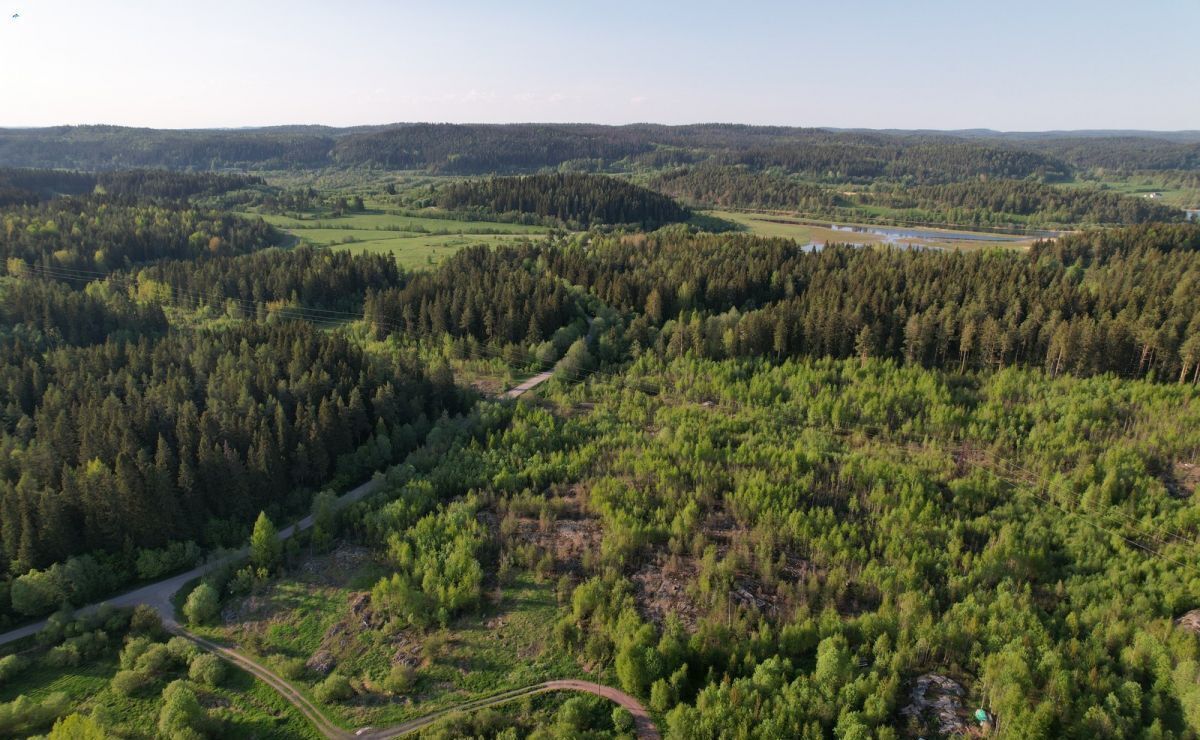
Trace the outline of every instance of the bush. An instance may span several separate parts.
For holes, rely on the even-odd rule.
[[[314,697],[320,702],[326,704],[344,700],[350,698],[354,693],[349,681],[345,676],[335,672],[330,674],[326,679],[316,685],[313,690]]]
[[[210,687],[216,687],[223,681],[225,673],[225,666],[222,660],[213,654],[198,654],[192,659],[189,669],[189,679],[203,685]]]
[[[153,682],[153,677],[135,670],[119,670],[110,681],[110,686],[117,694],[128,697],[140,693]]]
[[[38,616],[49,613],[63,605],[67,598],[67,582],[61,565],[56,564],[46,571],[31,570],[27,573],[15,579],[12,583],[10,594],[13,611],[26,616]]]
[[[177,740],[191,740],[205,737],[205,732],[208,721],[207,714],[201,706],[192,687],[182,680],[177,680],[168,685],[162,694],[163,703],[158,722],[158,732],[161,737]]]
[[[268,660],[268,664],[277,674],[286,679],[291,680],[297,679],[304,675],[306,668],[305,662],[298,658],[290,658],[283,656],[271,656]]]
[[[166,644],[168,651],[178,664],[183,665],[188,665],[200,652],[199,647],[193,642],[187,638],[182,636],[174,636]]]
[[[80,665],[82,661],[82,656],[77,646],[73,644],[64,644],[53,648],[43,658],[45,665],[55,668],[59,668],[72,667]]]
[[[22,656],[18,655],[8,655],[0,659],[0,686],[6,684],[30,666],[30,661]]]
[[[183,608],[184,614],[190,624],[197,625],[210,623],[216,619],[220,608],[219,597],[215,588],[205,582],[197,586],[189,595]]]
[[[73,632],[73,615],[70,610],[64,607],[50,616],[47,620],[46,625],[38,632],[36,639],[39,644],[45,646],[56,645],[60,643]]]
[[[147,637],[133,637],[126,640],[125,646],[121,652],[119,660],[121,668],[129,670],[134,668],[138,660],[155,642]]]
[[[105,740],[108,736],[100,723],[91,717],[75,713],[57,721],[50,733],[46,736],[46,740]]]
[[[626,709],[618,706],[613,708],[611,717],[614,728],[617,733],[624,734],[632,733],[634,729],[635,723],[633,715]]]
[[[135,670],[153,676],[160,676],[175,667],[176,662],[174,657],[165,644],[155,643],[148,648],[137,660],[135,664]]]
[[[68,597],[73,603],[83,604],[113,592],[126,576],[107,564],[103,564],[91,555],[80,555],[68,559],[63,566],[63,575]]]
[[[11,702],[0,704],[0,736],[27,736],[32,731],[48,725],[70,708],[70,700],[66,693],[56,692],[39,701],[22,695]]]
[[[192,566],[199,560],[202,553],[198,545],[192,541],[180,542],[176,541],[161,550],[149,549],[139,549],[135,567],[138,578],[144,580],[154,580],[171,572]]]
[[[164,632],[161,616],[152,608],[146,605],[136,605],[133,610],[129,624],[129,631],[134,634],[156,638],[162,636]]]
[[[416,676],[415,670],[409,666],[401,663],[397,663],[391,668],[387,677],[384,682],[384,688],[388,691],[394,693],[402,693],[410,690],[415,682]]]

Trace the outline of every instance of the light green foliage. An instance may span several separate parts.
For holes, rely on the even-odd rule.
[[[134,666],[134,670],[150,676],[160,676],[171,670],[178,664],[175,657],[165,644],[156,643],[149,646],[137,659]]]
[[[387,676],[384,682],[384,686],[388,691],[398,694],[402,694],[410,690],[415,682],[416,677],[416,673],[413,668],[402,663],[397,663],[390,668]]]
[[[189,679],[205,686],[212,687],[219,686],[225,676],[225,666],[223,661],[216,655],[205,653],[197,655],[191,659],[188,675]]]
[[[278,531],[265,512],[261,512],[255,522],[250,541],[250,559],[255,566],[270,571],[278,565],[282,556],[282,544],[278,538]]]
[[[102,725],[91,716],[73,713],[57,721],[47,736],[47,740],[107,740],[108,736]]]
[[[120,666],[124,669],[133,669],[139,659],[152,645],[157,644],[151,639],[144,636],[130,637],[121,652],[120,657]]]
[[[313,688],[314,697],[319,701],[327,704],[342,701],[353,696],[354,691],[347,677],[335,672],[331,674]]]
[[[0,735],[11,736],[23,736],[48,725],[67,711],[71,706],[67,693],[55,692],[36,699],[22,695],[7,703],[0,703]]]
[[[6,655],[0,659],[0,686],[7,685],[22,672],[29,667],[30,661],[22,655]]]
[[[14,580],[11,587],[10,595],[13,610],[22,615],[31,616],[46,614],[62,605],[67,598],[67,583],[63,567],[56,565],[45,571],[32,570]]]
[[[174,636],[167,643],[167,650],[178,665],[188,665],[200,652],[200,648],[191,640],[182,636]]]
[[[119,670],[111,679],[110,684],[113,691],[122,696],[128,697],[136,695],[153,683],[153,678],[146,674],[133,669]]]
[[[372,593],[372,603],[388,614],[420,627],[428,627],[437,622],[445,624],[451,615],[474,605],[479,599],[482,580],[482,569],[475,555],[484,535],[474,516],[475,507],[466,501],[449,505],[441,511],[424,517],[403,533],[393,535],[389,540],[389,555],[397,570],[394,575],[377,583]]]
[[[162,704],[157,725],[159,735],[174,740],[198,740],[208,736],[207,729],[209,719],[205,711],[201,706],[193,689],[183,680],[171,682],[164,690],[162,696]]]
[[[220,609],[219,597],[215,588],[207,582],[202,582],[190,593],[183,608],[183,612],[189,623],[195,625],[200,625],[209,623],[216,619]]]

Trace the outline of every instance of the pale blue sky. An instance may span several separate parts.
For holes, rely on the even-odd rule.
[[[1200,0],[1010,0],[842,0],[775,2],[503,0],[378,1],[176,0],[0,0],[0,126],[99,123],[176,127],[238,126],[290,123],[356,124],[413,121],[735,122],[816,126],[1033,130],[1073,128],[1200,129]]]

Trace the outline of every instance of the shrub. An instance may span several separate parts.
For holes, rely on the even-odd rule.
[[[350,698],[354,693],[349,681],[345,676],[335,672],[330,674],[326,679],[316,685],[313,690],[313,695],[319,702],[327,704]]]
[[[397,663],[391,668],[387,677],[384,682],[385,689],[393,693],[402,693],[407,691],[412,688],[416,678],[416,673],[414,669],[402,663]]]
[[[135,567],[138,578],[144,580],[154,580],[173,571],[180,570],[193,565],[198,561],[201,555],[201,549],[192,541],[181,542],[176,541],[161,550],[149,549],[139,549]]]
[[[8,655],[0,659],[0,685],[6,684],[26,669],[30,665],[30,661],[22,656],[18,655]]]
[[[67,584],[62,566],[57,564],[44,571],[32,570],[14,580],[11,587],[10,595],[13,611],[26,616],[37,616],[48,613],[62,606],[67,598]]]
[[[304,675],[306,668],[305,662],[298,658],[289,658],[284,656],[276,655],[268,659],[268,663],[275,672],[282,677],[289,680],[294,680],[299,678]]]
[[[125,577],[106,564],[103,564],[91,555],[80,555],[68,559],[63,566],[63,575],[68,598],[76,604],[82,604],[100,597],[115,590]]]
[[[223,661],[214,654],[198,654],[192,659],[189,670],[189,678],[193,681],[209,687],[216,687],[224,680],[225,668]]]
[[[135,670],[119,670],[110,681],[110,687],[117,693],[123,696],[133,696],[141,692],[153,682],[153,677]]]
[[[69,609],[63,608],[51,615],[47,620],[46,624],[38,633],[36,637],[38,643],[45,646],[52,646],[60,643],[72,633],[73,615]]]
[[[108,736],[101,724],[90,716],[74,713],[56,722],[50,733],[46,736],[46,740],[105,740]]]
[[[81,664],[82,660],[82,656],[78,647],[74,644],[64,644],[53,648],[46,654],[43,660],[46,665],[55,668],[61,668],[77,666]]]
[[[635,724],[634,717],[627,709],[618,706],[613,708],[611,715],[613,725],[616,732],[622,734],[628,734],[633,732]]]
[[[219,599],[216,589],[207,583],[200,583],[189,595],[183,608],[183,612],[191,625],[198,625],[210,623],[217,617],[220,608]]]
[[[155,643],[148,648],[136,661],[135,670],[149,675],[158,676],[170,671],[175,665],[175,659],[165,644]]]
[[[146,605],[136,605],[133,610],[129,624],[129,631],[134,634],[157,638],[164,634],[161,616],[152,608]]]
[[[128,639],[120,655],[119,661],[122,669],[133,669],[141,655],[145,653],[155,642],[147,637],[133,637]]]
[[[56,722],[50,733],[46,736],[46,740],[105,740],[108,736],[101,724],[90,716],[74,713]]]
[[[21,736],[31,734],[31,731],[47,725],[70,709],[70,700],[66,693],[56,692],[39,701],[22,695],[10,702],[0,704],[0,736]]]
[[[187,638],[182,636],[174,636],[166,644],[168,651],[178,664],[187,665],[200,653],[199,647],[193,642]]]
[[[207,714],[201,706],[193,689],[185,681],[177,680],[168,685],[162,694],[163,703],[160,712],[157,728],[160,736],[174,740],[188,740],[205,737],[205,731],[208,720]]]

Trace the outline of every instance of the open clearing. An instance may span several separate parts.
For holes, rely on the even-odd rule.
[[[863,224],[847,224],[843,226],[862,228],[862,231],[832,229],[832,222],[801,218],[784,213],[767,213],[713,210],[705,212],[712,216],[739,224],[755,235],[792,239],[802,244],[851,243],[870,245],[890,243],[909,247],[969,250],[1001,248],[1024,249],[1034,242],[1036,238],[989,234],[986,240],[972,240],[981,233],[964,230],[935,229],[921,227],[912,230],[930,234],[919,238],[905,237],[890,239],[886,236],[872,231],[905,231],[907,227]]]
[[[269,667],[288,661],[295,665],[308,664],[292,683],[313,700],[311,689],[333,667],[351,679],[358,693],[347,702],[317,705],[346,727],[383,727],[507,690],[521,688],[549,679],[586,677],[575,661],[554,643],[549,628],[559,615],[554,586],[523,573],[515,576],[510,584],[489,586],[486,605],[478,612],[452,621],[447,631],[422,634],[409,628],[391,632],[370,609],[368,591],[383,570],[360,548],[343,548],[308,560],[287,577],[273,582],[263,591],[226,605],[221,627],[196,629],[198,634],[232,644]],[[413,688],[402,695],[388,693],[379,685],[393,665],[402,663],[416,670]]]
[[[463,247],[478,244],[494,245],[544,235],[549,231],[546,227],[500,222],[462,220],[403,214],[380,210],[370,210],[366,212],[340,216],[322,215],[307,216],[264,214],[244,214],[251,217],[260,216],[266,221],[311,246],[341,249],[356,253],[391,254],[405,269],[426,269],[434,266]]]

